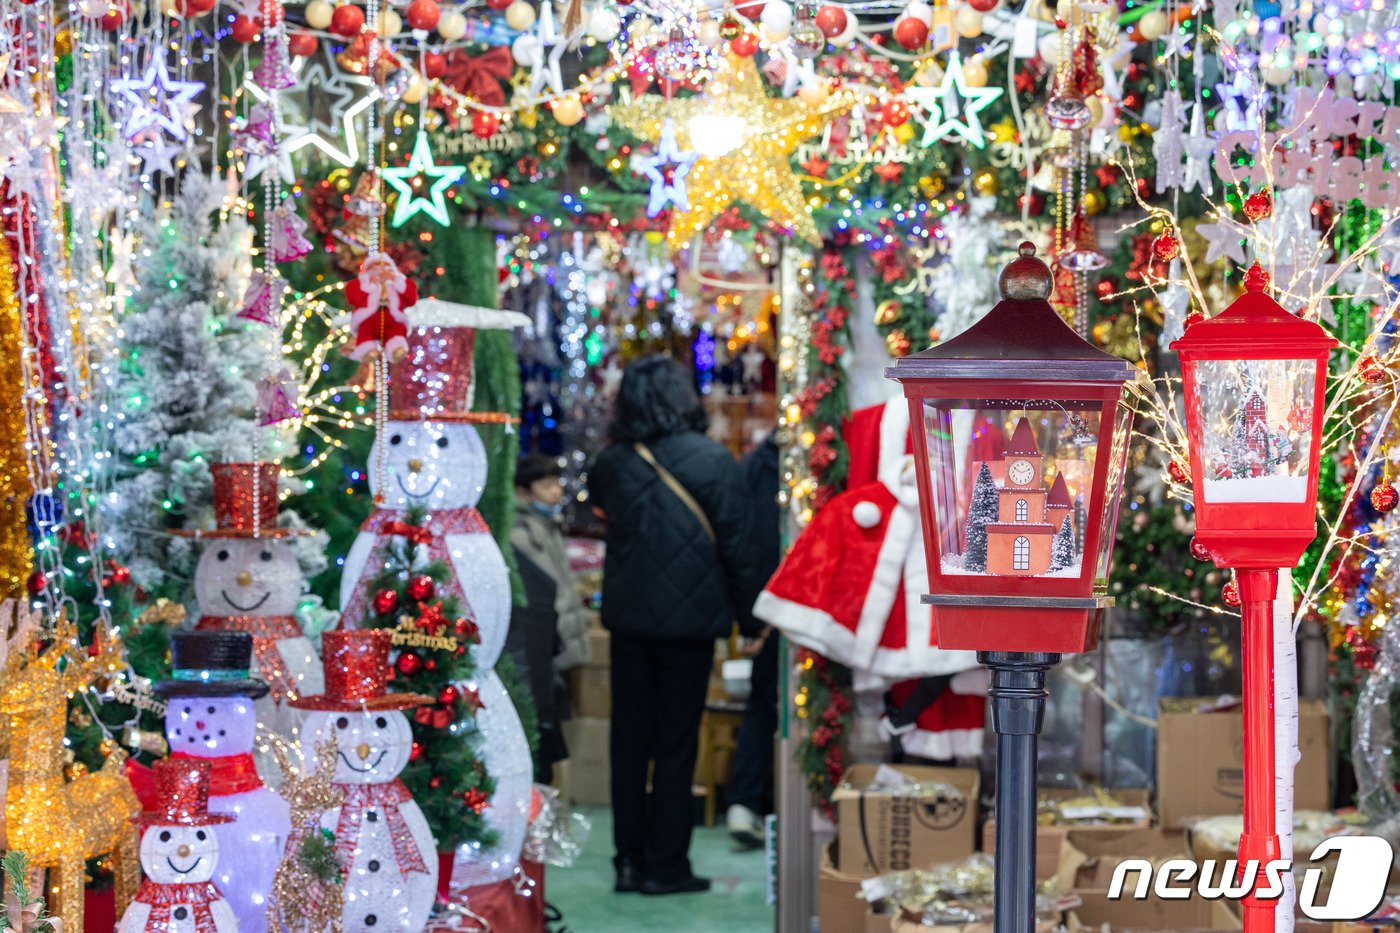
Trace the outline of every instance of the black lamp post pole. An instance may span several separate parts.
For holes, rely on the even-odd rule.
[[[1046,672],[1060,662],[1060,654],[1050,653],[979,651],[978,662],[991,670],[990,700],[997,745],[994,881],[994,933],[1032,933],[1035,927],[1036,797],[1036,769],[1039,734],[1042,730],[1047,697]]]

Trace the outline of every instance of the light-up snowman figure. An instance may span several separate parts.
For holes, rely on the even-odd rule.
[[[476,508],[487,479],[487,456],[474,422],[501,421],[498,415],[471,411],[471,361],[476,327],[518,327],[527,321],[519,314],[453,306],[429,298],[410,310],[409,352],[403,360],[389,365],[389,418],[382,424],[370,453],[370,485],[378,504],[353,544],[345,563],[340,595],[345,627],[360,625],[365,616],[371,580],[382,562],[373,556],[406,520],[410,509],[428,510],[421,525],[431,533],[431,541],[418,546],[422,560],[441,560],[451,567],[461,597],[479,631],[480,641],[472,650],[479,676],[459,687],[477,690],[484,705],[477,715],[481,754],[497,788],[483,814],[499,840],[491,847],[464,844],[456,851],[450,889],[458,891],[512,877],[527,828],[533,774],[528,742],[507,691],[493,669],[504,646],[510,619],[510,581],[499,547]]]
[[[139,851],[144,880],[118,924],[118,933],[236,933],[239,927],[232,909],[211,881],[221,852],[213,827],[231,822],[229,817],[208,813],[207,800],[211,769],[208,762],[197,759],[166,759],[153,763],[155,809],[142,814],[133,820],[144,828]]]
[[[265,931],[267,899],[290,827],[288,806],[285,801],[262,784],[252,757],[257,727],[255,701],[269,692],[266,683],[249,676],[253,650],[252,637],[244,632],[209,631],[176,633],[171,640],[173,678],[156,684],[155,691],[166,699],[165,732],[173,759],[198,758],[210,764],[209,809],[234,819],[213,829],[221,855],[213,880],[232,908],[242,933]]]
[[[388,659],[392,638],[387,630],[341,630],[324,633],[323,649],[327,673],[327,693],[293,701],[308,712],[302,734],[302,750],[308,764],[316,761],[314,750],[328,739],[334,739],[338,750],[332,783],[346,795],[343,804],[324,813],[320,825],[334,833],[339,860],[347,871],[343,887],[343,933],[375,933],[423,930],[434,902],[438,875],[437,850],[425,817],[398,775],[408,763],[412,744],[410,724],[402,710],[433,702],[431,697],[383,692],[391,674]]]
[[[320,693],[325,688],[319,657],[294,616],[306,583],[289,538],[298,531],[277,527],[277,465],[273,463],[236,463],[212,465],[217,529],[198,533],[206,544],[195,571],[194,584],[200,612],[196,629],[244,631],[253,636],[254,670],[271,690],[255,704],[258,719],[264,726],[288,738],[295,738],[302,715],[287,703],[297,696]]]

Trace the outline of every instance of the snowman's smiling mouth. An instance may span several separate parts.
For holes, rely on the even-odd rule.
[[[372,761],[363,767],[356,767],[344,753],[340,751],[339,756],[341,760],[349,769],[358,773],[367,773],[376,769],[382,761],[387,752],[387,748],[379,751],[378,755]]]
[[[190,864],[188,868],[180,869],[171,858],[167,857],[166,860],[170,868],[177,873],[183,875],[188,874],[196,869],[202,861],[202,857],[197,856]]]
[[[259,608],[270,598],[271,590],[266,591],[256,602],[246,606],[241,605],[234,601],[226,590],[221,590],[221,596],[227,603],[235,609],[241,612],[248,612],[253,611]]]
[[[442,477],[440,476],[434,478],[430,486],[424,492],[411,492],[405,484],[402,475],[395,477],[403,493],[410,498],[419,499],[425,498],[432,494],[437,487]]]

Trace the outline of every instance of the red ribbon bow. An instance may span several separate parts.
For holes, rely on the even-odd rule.
[[[450,708],[445,707],[424,705],[417,708],[414,715],[414,720],[423,725],[429,725],[437,729],[446,728],[452,721],[452,712]]]
[[[383,524],[378,530],[381,535],[403,537],[414,545],[427,544],[432,540],[432,533],[427,528],[400,521],[390,521]]]
[[[499,106],[505,103],[505,94],[500,82],[510,77],[513,62],[510,48],[506,46],[496,46],[474,57],[462,49],[455,50],[446,55],[445,66],[441,81],[464,95],[488,106]]]

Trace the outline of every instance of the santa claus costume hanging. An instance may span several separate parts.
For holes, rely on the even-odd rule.
[[[375,251],[367,255],[361,264],[359,274],[345,286],[345,296],[351,307],[351,324],[354,336],[349,355],[354,360],[372,360],[382,355],[392,361],[400,360],[407,351],[408,310],[418,302],[417,285],[403,273],[387,253]]]

